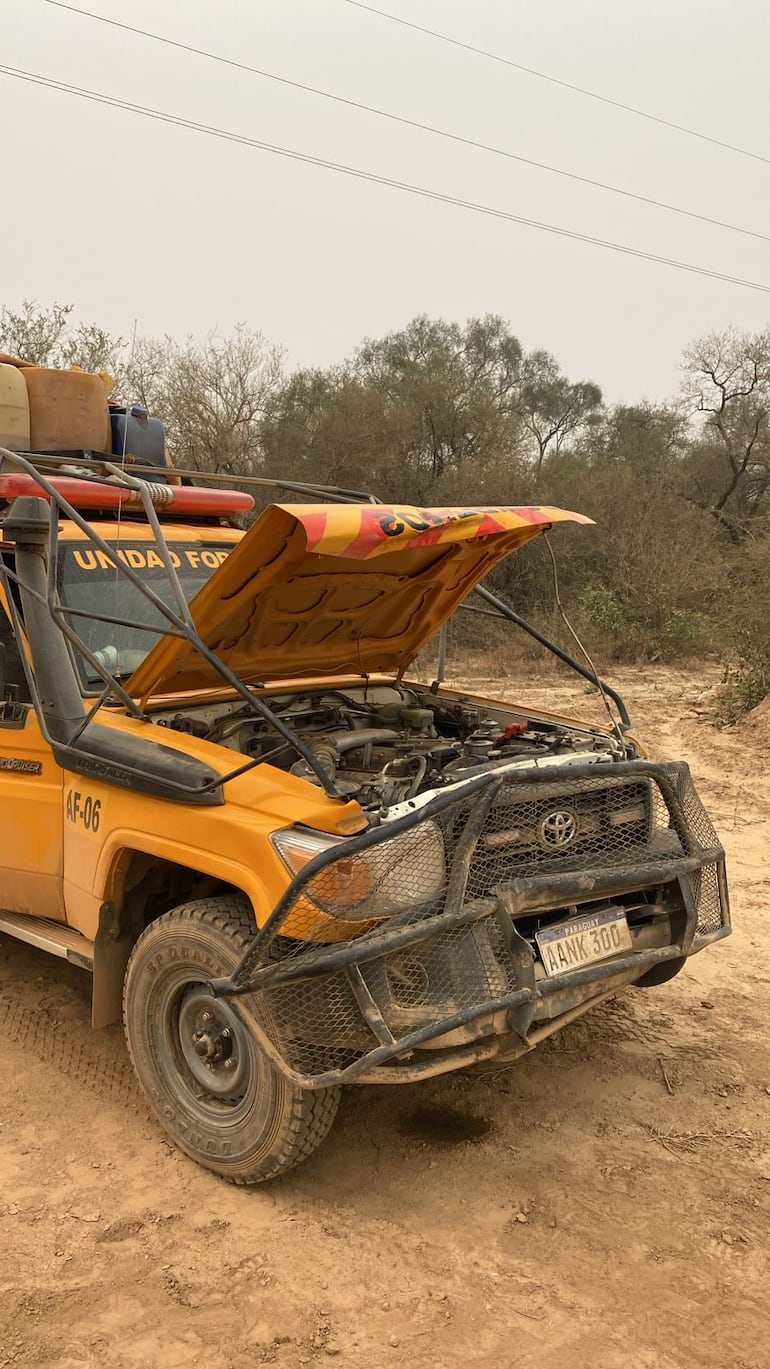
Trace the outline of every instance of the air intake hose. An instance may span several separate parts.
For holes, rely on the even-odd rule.
[[[47,556],[49,529],[49,505],[41,497],[23,496],[14,500],[3,523],[4,538],[15,543],[15,564],[19,585],[22,615],[31,650],[42,721],[53,741],[68,744],[84,722],[84,706],[73,662],[64,637],[51,613],[48,601]]]

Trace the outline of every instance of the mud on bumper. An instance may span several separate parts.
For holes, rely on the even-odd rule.
[[[660,983],[676,974],[688,956],[730,932],[724,853],[684,764],[634,761],[503,776],[488,773],[392,822],[377,827],[312,860],[293,882],[229,980],[212,981],[213,993],[244,998],[264,1049],[281,1071],[309,1088],[347,1082],[405,1082],[491,1059],[513,1059],[626,983]],[[373,851],[386,881],[401,869],[405,852],[426,833],[425,823],[442,834],[446,874],[439,893],[414,861],[408,871],[415,904],[341,940],[320,944],[320,926],[328,926],[352,860]],[[538,930],[612,907],[624,909],[633,949],[559,974],[547,974],[535,940]],[[567,849],[553,850],[543,838],[543,821],[555,811],[575,816],[576,838]]]

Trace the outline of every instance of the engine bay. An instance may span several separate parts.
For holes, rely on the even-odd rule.
[[[421,686],[393,683],[340,688],[328,686],[268,697],[271,710],[311,749],[320,768],[346,797],[355,798],[367,812],[382,812],[396,805],[463,780],[492,767],[565,765],[626,758],[619,740],[607,731],[559,722],[494,703]],[[318,784],[318,774],[273,727],[239,699],[192,706],[183,712],[157,711],[152,720],[160,725],[223,746],[257,763],[267,763]]]

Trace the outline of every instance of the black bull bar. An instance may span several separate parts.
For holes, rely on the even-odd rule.
[[[208,983],[213,995],[248,1000],[241,1005],[263,1049],[280,1072],[309,1089],[341,1083],[403,1082],[452,1070],[486,1059],[513,1059],[600,1000],[661,967],[661,978],[677,972],[688,955],[730,932],[723,850],[697,795],[686,763],[638,761],[490,771],[436,795],[427,803],[318,854],[297,874],[229,977]],[[468,898],[468,878],[477,845],[502,790],[513,804],[542,794],[552,802],[627,781],[642,781],[657,798],[660,814],[658,836],[666,837],[664,854],[652,841],[638,846],[627,861],[602,861],[601,849],[578,868],[544,859],[538,872],[500,878],[484,896]],[[302,937],[296,933],[297,908],[309,908],[308,891],[333,868],[432,821],[445,826],[459,817],[462,826],[450,854],[442,897],[428,908],[397,912],[361,934],[330,942],[309,929]],[[679,911],[669,944],[639,949],[548,978],[538,972],[533,946],[516,928],[517,919],[612,898],[665,887],[674,893]],[[479,935],[475,928],[491,925],[504,950],[507,981],[497,992],[458,994],[422,1022],[393,1025],[376,989],[377,967],[443,938]],[[355,1016],[367,1038],[350,1049],[328,1040],[328,1023],[345,995],[347,1018]],[[433,1045],[437,1039],[468,1031],[473,1023],[480,1027],[475,1040]],[[710,871],[716,911],[704,907],[705,872]],[[294,935],[285,929],[295,919]]]

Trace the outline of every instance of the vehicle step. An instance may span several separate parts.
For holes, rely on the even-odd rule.
[[[93,970],[94,944],[72,928],[35,917],[4,912],[0,912],[0,931],[89,970]]]

